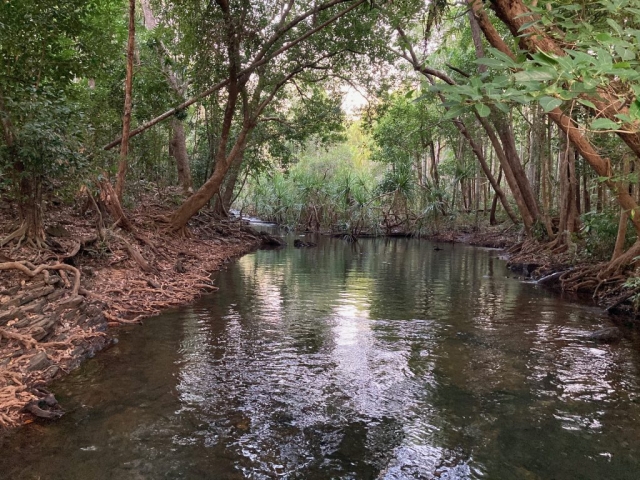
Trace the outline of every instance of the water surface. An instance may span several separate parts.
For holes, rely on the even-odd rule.
[[[628,338],[616,345],[596,345],[585,338],[588,333],[611,323],[593,307],[573,303],[512,277],[494,251],[447,244],[438,252],[430,242],[405,239],[364,240],[354,246],[338,240],[320,239],[318,248],[269,250],[245,256],[215,277],[220,291],[190,307],[168,312],[140,326],[123,330],[119,343],[52,387],[68,413],[57,423],[25,427],[4,440],[0,457],[0,477],[15,479],[151,479],[162,478],[209,479],[640,479],[639,346]]]

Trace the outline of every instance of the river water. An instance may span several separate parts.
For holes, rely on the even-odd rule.
[[[589,305],[571,303],[536,286],[513,278],[496,251],[446,244],[438,252],[430,242],[407,239],[361,240],[356,246],[337,239],[318,239],[318,248],[265,250],[243,257],[215,276],[220,291],[189,307],[167,312],[141,326],[122,330],[119,343],[52,387],[68,414],[54,424],[31,424],[3,440],[0,458],[0,477],[10,479],[341,479],[640,479],[640,349],[633,337],[615,345],[598,345],[585,338],[589,332],[610,325],[610,320]]]

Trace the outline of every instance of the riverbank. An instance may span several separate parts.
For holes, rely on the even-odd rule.
[[[45,386],[78,367],[82,361],[117,341],[117,327],[123,324],[139,323],[169,307],[189,304],[202,294],[217,290],[209,275],[231,260],[256,249],[264,239],[245,224],[235,221],[216,221],[206,212],[195,217],[189,225],[189,237],[173,236],[164,233],[158,219],[169,210],[168,198],[148,195],[129,214],[136,234],[113,228],[98,233],[97,226],[101,220],[96,210],[77,206],[58,206],[47,213],[47,250],[40,250],[10,242],[0,248],[0,392],[0,428],[10,428],[32,421],[34,417],[55,418],[63,413]],[[14,219],[19,218],[14,205],[3,203],[0,209],[0,238],[5,238],[18,227]]]
[[[633,303],[633,296],[638,292],[625,286],[626,280],[634,275],[634,270],[629,268],[603,280],[597,278],[597,273],[604,271],[610,266],[610,262],[600,261],[579,254],[580,246],[576,245],[558,252],[553,250],[552,244],[544,244],[531,239],[523,240],[519,234],[510,229],[493,228],[477,232],[465,232],[449,231],[426,237],[435,242],[460,243],[489,248],[498,248],[504,250],[503,258],[507,261],[508,268],[524,278],[531,279],[550,289],[574,295],[578,298],[589,299],[609,313],[621,315],[630,319],[637,316]]]

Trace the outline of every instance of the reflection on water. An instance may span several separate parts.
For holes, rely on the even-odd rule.
[[[357,247],[335,240],[321,239],[319,248],[262,251],[246,256],[216,277],[221,291],[194,306],[162,315],[144,327],[124,331],[119,344],[56,385],[57,396],[71,412],[53,426],[31,425],[4,440],[0,472],[8,478],[105,479],[109,478],[316,479],[640,479],[640,421],[637,348],[630,340],[608,347],[587,342],[585,334],[609,322],[591,307],[566,303],[533,285],[513,280],[493,252],[455,245],[436,252],[430,243],[404,239],[362,241]]]

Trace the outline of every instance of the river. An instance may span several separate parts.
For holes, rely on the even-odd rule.
[[[587,339],[588,333],[611,324],[609,318],[591,305],[570,302],[535,285],[513,277],[495,251],[451,244],[436,244],[412,239],[367,239],[353,245],[338,239],[317,238],[317,248],[260,250],[233,263],[214,277],[220,290],[189,307],[173,310],[146,321],[146,326],[123,328],[118,343],[51,387],[68,414],[55,423],[29,425],[4,438],[0,458],[0,477],[10,479],[371,479],[640,479],[640,346],[632,337],[613,345],[598,345]]]

